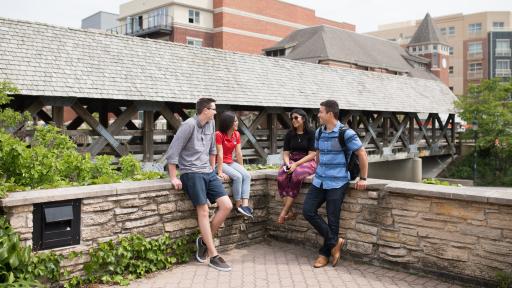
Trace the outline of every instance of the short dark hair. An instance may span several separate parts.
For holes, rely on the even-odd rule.
[[[339,106],[336,100],[326,100],[322,102],[319,105],[325,107],[326,113],[332,112],[335,119],[339,119]]]
[[[206,108],[210,108],[208,107],[211,103],[215,103],[216,101],[215,99],[211,98],[200,98],[196,103],[196,112],[198,115],[202,113],[202,111]]]
[[[234,112],[230,111],[225,111],[227,112],[223,112],[219,120],[219,131],[223,133],[223,134],[227,134],[230,129],[232,128],[236,118],[236,114]]]

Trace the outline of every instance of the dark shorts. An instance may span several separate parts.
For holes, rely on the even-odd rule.
[[[183,188],[189,197],[195,207],[196,206],[206,204],[208,201],[213,204],[219,198],[227,195],[223,185],[215,173],[211,172],[212,173],[187,173],[180,175],[180,179],[183,185]]]

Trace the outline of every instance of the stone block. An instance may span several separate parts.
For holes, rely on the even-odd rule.
[[[151,202],[151,200],[145,199],[142,200],[138,199],[133,199],[129,200],[121,201],[120,200],[119,205],[122,208],[129,208],[138,207],[150,204]]]
[[[186,200],[182,201],[178,201],[176,204],[177,211],[183,211],[190,210],[194,210],[194,207],[191,201],[189,200]]]
[[[486,238],[498,240],[502,239],[502,230],[499,229],[482,226],[478,226],[467,224],[462,224],[458,226],[458,229],[462,234],[467,235],[476,235],[481,238]]]
[[[347,244],[347,248],[350,252],[351,251],[366,255],[371,255],[373,252],[373,244],[366,243],[353,240],[349,240]]]
[[[153,224],[154,224],[160,221],[160,217],[158,216],[155,216],[144,219],[138,219],[140,220],[126,222],[122,224],[123,229],[129,229],[138,227],[147,226]],[[122,216],[124,215],[119,215]]]
[[[435,214],[445,215],[446,216],[457,217],[461,218],[465,220],[471,219],[476,220],[485,220],[485,209],[481,207],[477,207],[470,205],[470,202],[454,201],[443,201],[441,202],[436,202],[432,203],[431,212]]]
[[[116,216],[116,220],[119,222],[129,220],[139,219],[158,214],[158,212],[156,211],[143,211],[139,210],[139,211],[133,213],[127,214],[118,215]]]
[[[150,205],[143,206],[142,209],[144,211],[156,211],[157,209],[157,205],[155,204],[148,204]]]
[[[380,248],[379,246],[379,253],[384,254],[395,257],[402,257],[408,255],[408,250],[403,248],[399,248],[385,247],[381,246]]]
[[[133,199],[137,199],[138,197],[138,195],[136,194],[129,194],[125,195],[119,195],[107,197],[106,201],[117,201]]]
[[[114,211],[115,215],[120,215],[124,214],[133,213],[139,210],[137,209],[139,208],[115,208]]]
[[[379,239],[386,241],[395,242],[399,242],[400,238],[400,234],[399,230],[391,230],[383,228],[381,228],[379,232]]]
[[[423,245],[424,253],[428,255],[434,256],[439,258],[460,261],[469,261],[469,249],[465,249],[457,248],[453,247],[446,243],[433,244],[429,243],[424,243]]]
[[[115,204],[111,202],[105,201],[102,202],[84,205],[82,205],[81,211],[82,209],[82,213],[89,212],[104,211],[109,210],[115,208]]]
[[[395,216],[394,218],[397,223],[407,224],[413,226],[429,227],[439,229],[444,229],[447,223],[443,222],[429,221],[419,218],[413,218],[407,217]]]
[[[140,234],[145,236],[146,237],[150,237],[159,236],[163,234],[164,232],[164,225],[160,223],[159,223],[152,225],[148,226],[135,228],[131,230],[130,229],[130,233],[135,234]]]
[[[363,233],[356,231],[352,230],[348,230],[347,233],[347,238],[350,240],[355,240],[359,242],[374,243],[378,242],[377,241],[377,236],[375,235]]]
[[[449,241],[465,243],[472,244],[476,244],[478,239],[477,237],[472,236],[464,235],[457,233],[450,232],[427,228],[418,228],[418,236],[423,237],[428,237],[432,238],[448,240]]]
[[[180,220],[164,223],[165,231],[168,232],[175,231],[188,228],[197,228],[197,220],[195,219],[182,219],[184,220]]]
[[[158,191],[154,192],[148,192],[139,194],[139,199],[150,198],[160,197],[164,196],[167,196],[171,193],[168,191]]]
[[[483,250],[486,251],[502,255],[512,255],[512,243],[509,243],[501,241],[496,241],[482,240],[481,239],[480,244]]]
[[[162,203],[158,205],[158,213],[163,214],[171,213],[172,212],[176,211],[177,207],[175,202],[169,202],[165,203]]]
[[[378,229],[377,227],[369,225],[359,223],[355,225],[355,230],[357,230],[357,231],[373,235],[377,235]]]
[[[114,210],[110,210],[106,211],[102,211],[86,213],[83,213],[81,219],[83,227],[84,226],[94,226],[103,224],[113,220],[114,212]]]

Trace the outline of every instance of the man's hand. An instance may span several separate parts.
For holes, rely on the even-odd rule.
[[[171,184],[173,185],[174,189],[179,190],[183,189],[182,188],[182,184],[181,180],[175,177],[176,178],[171,178]]]
[[[365,190],[367,186],[367,182],[368,181],[364,180],[359,179],[356,183],[355,186],[356,190]]]
[[[228,182],[230,178],[229,177],[228,175],[222,172],[217,175],[225,182]]]

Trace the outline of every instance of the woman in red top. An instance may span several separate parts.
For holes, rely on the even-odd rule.
[[[251,176],[243,166],[243,160],[241,147],[240,134],[237,130],[238,128],[238,120],[234,112],[229,111],[223,113],[220,118],[219,129],[216,133],[217,163],[217,173],[223,180],[228,181],[231,177],[232,183],[232,192],[237,211],[248,217],[253,217],[252,213],[253,211],[249,204],[250,187],[251,181]],[[233,151],[235,151],[237,162],[233,161]]]

